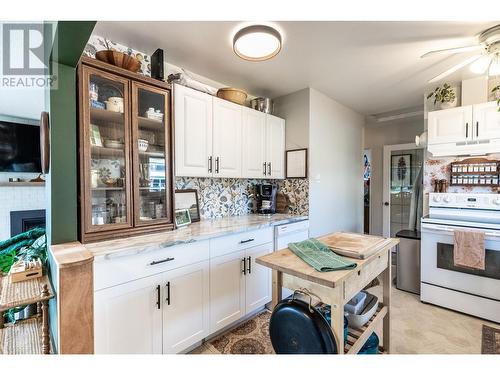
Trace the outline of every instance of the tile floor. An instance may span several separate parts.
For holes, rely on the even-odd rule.
[[[428,304],[421,303],[419,296],[393,288],[392,299],[392,354],[481,354],[481,335],[482,325],[486,324],[500,329],[500,325],[463,314]],[[196,354],[220,354],[210,343],[205,343],[191,353]],[[369,289],[372,294],[381,295],[381,286]]]

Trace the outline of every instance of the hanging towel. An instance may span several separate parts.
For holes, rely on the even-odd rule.
[[[358,265],[354,262],[336,254],[326,245],[315,239],[312,238],[301,242],[293,243],[288,243],[288,248],[305,262],[315,269],[320,272],[325,272],[355,268]]]
[[[467,230],[454,230],[454,266],[473,269],[484,270],[485,268],[485,244],[484,246],[485,236],[484,232]]]

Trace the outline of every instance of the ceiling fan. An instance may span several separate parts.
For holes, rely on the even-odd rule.
[[[430,83],[438,81],[447,76],[468,65],[472,72],[478,74],[483,74],[487,72],[488,76],[500,75],[500,25],[496,25],[480,33],[477,37],[477,44],[467,46],[452,48],[430,51],[420,57],[423,58],[444,54],[455,54],[473,51],[477,51],[477,53],[443,72],[428,81]]]

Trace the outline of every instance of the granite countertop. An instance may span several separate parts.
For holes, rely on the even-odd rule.
[[[156,250],[167,247],[209,239],[242,232],[264,228],[277,225],[290,223],[298,221],[307,220],[309,216],[304,216],[284,214],[277,214],[266,216],[251,214],[250,215],[234,216],[215,219],[203,220],[190,224],[189,226],[166,232],[118,239],[86,244],[84,245],[86,249],[92,253],[95,258],[109,258],[117,256],[128,255]]]

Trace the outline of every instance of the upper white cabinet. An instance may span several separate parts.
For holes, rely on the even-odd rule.
[[[428,150],[435,156],[470,155],[476,155],[496,152],[500,152],[500,114],[496,102],[487,102],[489,103],[478,104],[460,107],[437,111],[429,112],[428,117]]]
[[[205,177],[212,176],[212,158],[213,110],[213,96],[175,84],[174,93],[175,133],[175,171],[177,176],[188,176]]]
[[[266,165],[266,114],[246,107],[243,110],[243,127],[242,170],[242,175],[248,178],[265,178],[267,172]]]
[[[284,165],[285,147],[285,120],[272,115],[266,115],[266,150],[267,172],[267,177],[280,179],[285,177]]]
[[[234,103],[218,98],[213,98],[213,157],[214,161],[213,174],[214,177],[231,177],[236,178],[241,176],[242,158],[241,159],[242,139],[242,112],[243,107]]]
[[[474,123],[475,127],[474,134],[474,139],[479,140],[500,139],[500,112],[498,112],[498,104],[494,101],[486,103],[473,106]]]
[[[464,141],[467,139],[472,139],[472,106],[463,106],[465,107],[460,107],[437,111],[429,112],[428,117],[428,144],[451,143]]]
[[[179,85],[174,85],[175,147],[175,168],[176,176],[244,178],[284,178],[285,130],[285,120],[271,115],[267,115],[261,112]]]

